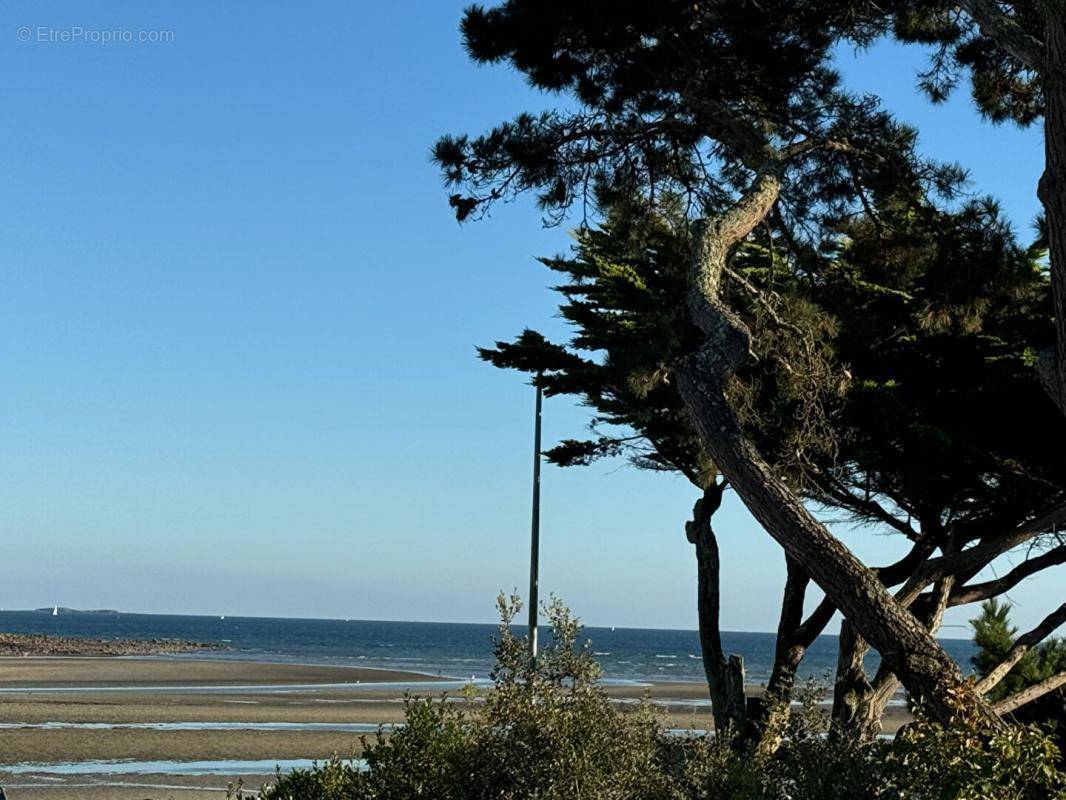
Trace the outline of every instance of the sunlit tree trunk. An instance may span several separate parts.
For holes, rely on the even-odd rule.
[[[800,499],[778,478],[743,432],[726,398],[727,381],[750,354],[750,335],[740,319],[719,300],[720,280],[732,247],[751,232],[775,204],[780,187],[779,175],[771,168],[760,175],[747,195],[722,216],[694,224],[694,265],[691,281],[693,318],[706,337],[705,344],[677,368],[678,388],[700,433],[705,449],[754,517],[796,563],[816,581],[830,599],[877,650],[917,701],[925,704],[936,718],[950,721],[962,707],[995,725],[1001,724],[987,703],[968,686],[959,668],[919,621],[891,597],[874,572],[867,568],[807,510]]]

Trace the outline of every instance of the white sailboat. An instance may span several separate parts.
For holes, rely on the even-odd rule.
[[[59,611],[58,606],[53,606],[52,616],[57,616],[59,615]]]

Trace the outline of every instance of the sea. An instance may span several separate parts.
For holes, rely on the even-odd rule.
[[[492,651],[498,626],[486,624],[320,619],[163,615],[101,611],[83,612],[63,609],[54,617],[51,609],[34,611],[0,611],[0,632],[105,638],[177,639],[216,644],[223,648],[175,658],[243,659],[270,662],[353,666],[399,670],[466,679],[487,679],[493,664]],[[613,682],[688,682],[704,680],[697,632],[692,630],[587,627],[583,633],[607,680]],[[755,632],[726,632],[722,635],[725,652],[743,655],[749,685],[767,682],[773,662],[775,634]],[[838,637],[824,634],[810,648],[800,670],[802,680],[829,685],[836,665]],[[976,648],[971,639],[940,639],[947,652],[969,673]],[[872,674],[879,659],[871,652],[866,665]],[[526,633],[523,626],[513,627],[518,635]]]

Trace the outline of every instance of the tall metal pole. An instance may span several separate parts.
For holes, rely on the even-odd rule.
[[[531,654],[531,661],[536,662],[538,650],[538,637],[537,618],[538,614],[539,564],[540,491],[542,390],[540,384],[541,373],[538,372],[536,383],[534,446],[532,508],[529,609],[529,630]]]

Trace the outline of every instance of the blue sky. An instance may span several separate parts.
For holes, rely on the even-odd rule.
[[[301,8],[274,2],[150,4],[140,2],[23,4],[7,1],[0,6],[0,528],[5,565],[0,608],[57,604],[145,611],[470,621],[491,619],[494,594],[526,583],[532,393],[518,375],[500,373],[474,359],[474,347],[531,325],[559,333],[549,275],[533,259],[568,247],[566,228],[544,229],[528,202],[499,207],[489,220],[458,227],[427,151],[440,133],[481,130],[521,110],[552,105],[505,68],[476,68],[462,54],[457,29],[462,2],[323,3]],[[681,530],[694,497],[684,481],[603,463],[587,470],[545,470],[542,581],[593,624],[694,628],[694,558]],[[965,97],[933,109],[912,90],[919,54],[888,46],[842,60],[849,81],[880,94],[900,116],[921,126],[925,151],[968,165],[980,190],[995,193],[1022,227],[1036,212],[1034,189],[1042,161],[1040,134],[979,123]],[[720,516],[727,629],[774,629],[784,560],[776,547],[732,500]],[[173,31],[169,43],[48,41],[88,31]],[[547,440],[581,432],[583,411],[555,398],[546,404]],[[1054,598],[1052,580],[1016,592],[1020,622],[1040,618]],[[890,560],[898,544],[863,530],[844,534],[867,558]]]

